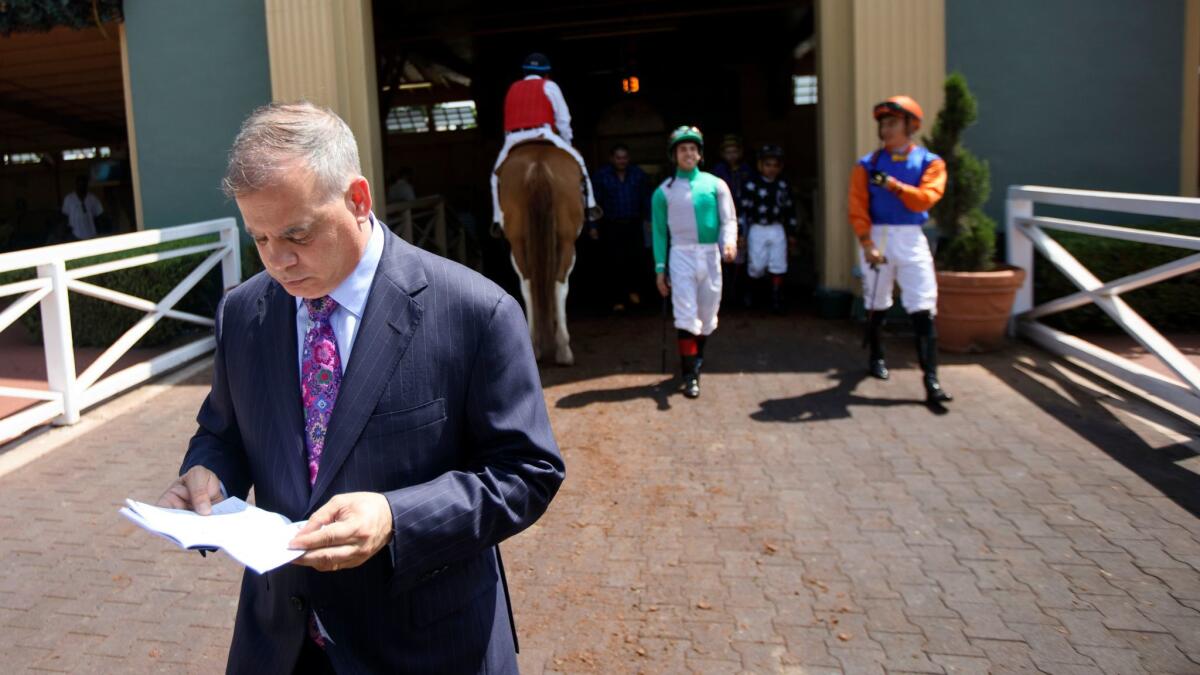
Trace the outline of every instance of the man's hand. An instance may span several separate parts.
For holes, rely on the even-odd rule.
[[[312,567],[320,571],[335,571],[353,568],[363,564],[388,543],[394,530],[390,503],[382,494],[370,492],[356,492],[337,495],[316,511],[288,545],[291,549],[306,549],[306,553],[294,561],[294,564]]]
[[[736,243],[730,243],[723,246],[722,253],[723,251],[723,260],[728,263],[732,262],[736,259],[738,248]]]
[[[668,297],[670,294],[670,283],[665,273],[663,272],[658,272],[656,278],[657,289],[664,298]]]
[[[223,501],[219,479],[212,471],[202,466],[194,466],[173,482],[159,498],[157,505],[169,508],[191,510],[201,515],[208,515],[211,511],[211,505]]]
[[[873,245],[864,249],[864,255],[866,262],[870,265],[877,265],[886,262],[886,257]]]
[[[598,228],[594,226],[588,226],[588,235],[591,240],[595,241],[600,239],[600,234]]]

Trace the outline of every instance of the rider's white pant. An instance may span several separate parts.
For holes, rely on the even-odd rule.
[[[863,274],[863,295],[866,309],[882,311],[889,309],[893,303],[893,284],[899,283],[901,290],[901,300],[906,312],[929,311],[936,314],[937,300],[937,284],[932,255],[925,235],[919,225],[873,225],[871,229],[871,239],[887,259],[886,263],[878,264],[874,270],[867,264],[860,246],[859,260]]]
[[[781,275],[787,273],[787,238],[782,224],[774,224],[760,225],[750,225],[747,235],[748,263],[747,272],[750,277],[757,279],[762,277],[766,271],[774,275]]]
[[[718,326],[718,312],[722,291],[721,253],[717,244],[672,244],[669,253],[669,276],[676,329],[686,330],[694,335],[710,335]]]

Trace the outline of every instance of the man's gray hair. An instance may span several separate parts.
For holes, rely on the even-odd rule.
[[[222,182],[222,189],[231,199],[275,185],[285,172],[300,164],[311,170],[316,179],[317,198],[323,201],[343,192],[347,188],[349,179],[362,174],[357,145],[350,127],[331,110],[305,101],[292,103],[273,103],[257,108],[243,123],[230,151],[227,170]]]

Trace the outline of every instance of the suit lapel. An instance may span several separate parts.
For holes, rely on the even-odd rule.
[[[272,282],[260,302],[260,343],[257,352],[265,358],[266,373],[264,392],[277,392],[271,396],[273,411],[271,418],[276,425],[271,438],[279,440],[279,445],[266,451],[281,453],[284,478],[291,487],[290,492],[305,498],[309,493],[302,399],[300,393],[295,298],[284,291],[276,282]]]
[[[323,502],[325,493],[353,448],[401,358],[411,341],[421,320],[423,308],[411,295],[425,287],[425,280],[420,262],[403,241],[393,235],[385,227],[384,251],[370,290],[363,318],[354,341],[349,363],[343,377],[329,427],[316,483],[313,487],[308,508],[309,513]]]

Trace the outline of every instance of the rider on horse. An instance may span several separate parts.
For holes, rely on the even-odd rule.
[[[512,84],[506,95],[504,113],[505,142],[496,161],[491,180],[494,221],[502,226],[504,222],[499,200],[498,173],[512,148],[524,142],[537,141],[549,142],[568,153],[577,161],[583,174],[583,197],[586,203],[588,221],[600,218],[600,210],[596,204],[584,160],[571,144],[572,139],[571,116],[560,87],[548,77],[552,66],[544,54],[535,53],[527,56],[523,64],[524,78]]]

